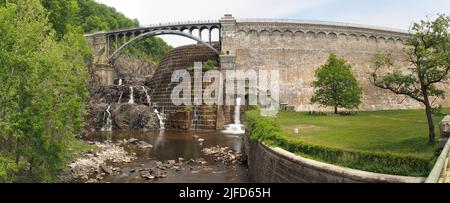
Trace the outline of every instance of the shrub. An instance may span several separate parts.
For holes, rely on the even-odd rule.
[[[0,153],[0,182],[7,182],[12,180],[13,173],[16,173],[18,169],[16,165],[13,160],[6,156],[2,156]]]
[[[193,112],[193,106],[192,105],[188,105],[186,106],[185,107],[185,111],[189,113]]]

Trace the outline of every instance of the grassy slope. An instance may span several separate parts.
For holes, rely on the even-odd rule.
[[[367,151],[386,152],[405,154],[426,158],[432,158],[437,147],[427,145],[427,137],[428,135],[426,117],[423,110],[397,110],[393,111],[360,112],[357,116],[310,116],[305,113],[295,113],[281,112],[275,120],[282,126],[284,132],[289,138],[302,140],[310,143],[337,148]],[[439,136],[439,128],[438,124],[442,117],[435,117],[436,129],[437,136]],[[301,131],[301,135],[297,135],[293,133],[293,129],[298,127]],[[445,109],[444,112],[449,113],[450,109]]]

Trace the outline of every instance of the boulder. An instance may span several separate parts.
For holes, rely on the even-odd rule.
[[[102,165],[100,166],[103,172],[109,175],[113,174],[113,170],[105,165]]]
[[[144,60],[139,59],[126,56],[122,56],[115,62],[115,66],[116,74],[117,78],[123,79],[123,84],[130,84],[143,85],[147,78],[151,78],[156,71],[157,65],[148,62]]]
[[[88,127],[95,130],[99,130],[106,124],[104,123],[105,117],[105,112],[108,107],[108,105],[103,103],[101,104],[93,104],[89,105],[89,114],[87,119],[88,121]]]
[[[128,140],[128,143],[134,144],[138,143],[139,140],[135,138],[132,138]]]
[[[440,123],[440,130],[441,138],[449,138],[450,136],[450,116],[446,116]]]
[[[90,104],[115,104],[119,102],[120,98],[121,102],[125,102],[128,101],[130,93],[129,87],[125,86],[111,85],[113,86],[101,86],[96,89],[96,91],[92,92],[91,93],[89,101]]]
[[[116,125],[118,130],[145,130],[143,131],[159,129],[159,121],[157,116],[150,107],[144,105],[126,104],[120,104],[113,112],[113,121]]]
[[[450,116],[446,116],[440,123],[440,131],[441,139],[439,141],[439,149],[443,149],[445,146],[450,137]]]

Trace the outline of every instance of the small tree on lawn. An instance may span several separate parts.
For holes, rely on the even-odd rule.
[[[325,107],[334,107],[335,114],[338,114],[338,108],[345,108],[350,109],[358,107],[361,103],[362,92],[362,88],[358,85],[357,81],[353,75],[351,69],[351,65],[349,65],[345,59],[338,58],[335,54],[331,54],[328,59],[327,63],[318,68],[315,73],[317,80],[312,83],[312,85],[315,89],[315,93],[311,99],[311,103],[317,103]]]
[[[434,98],[444,98],[445,94],[445,90],[441,89],[436,84],[443,83],[449,79],[450,67],[450,44],[449,33],[450,17],[444,15],[440,15],[433,21],[422,21],[418,23],[414,23],[411,30],[413,34],[406,42],[406,47],[405,51],[408,57],[408,62],[412,65],[407,71],[403,71],[397,68],[393,68],[394,64],[391,55],[386,53],[380,53],[375,56],[373,63],[376,71],[372,74],[374,85],[380,88],[388,90],[398,95],[406,95],[424,105],[429,127],[429,145],[434,144],[435,140],[435,128],[432,117],[433,108],[433,104],[430,100]],[[383,75],[378,75],[379,69],[394,69],[391,72]]]

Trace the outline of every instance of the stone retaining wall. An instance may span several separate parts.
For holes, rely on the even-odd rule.
[[[261,143],[252,141],[245,135],[245,151],[248,157],[249,175],[252,182],[263,183],[423,183],[425,178],[406,177],[381,174],[374,173],[346,168],[324,163],[301,157],[282,149],[269,147]]]

